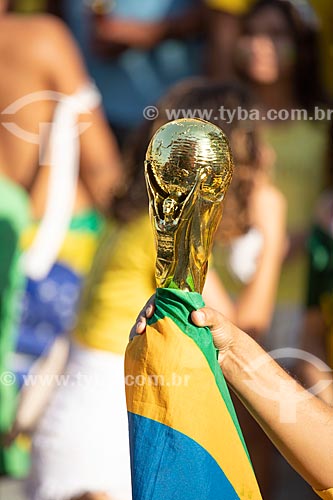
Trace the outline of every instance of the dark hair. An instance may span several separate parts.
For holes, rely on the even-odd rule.
[[[113,202],[113,214],[119,222],[128,222],[149,205],[144,180],[143,165],[148,144],[152,135],[160,126],[169,121],[168,110],[179,112],[185,111],[194,117],[201,118],[206,110],[211,113],[211,121],[222,128],[230,140],[236,167],[233,180],[226,199],[223,220],[218,232],[218,237],[226,242],[247,231],[251,224],[249,212],[249,201],[256,175],[262,168],[259,159],[259,139],[256,125],[254,121],[245,121],[233,120],[228,123],[222,120],[220,113],[221,106],[232,111],[238,108],[251,109],[251,101],[248,93],[243,86],[235,83],[213,83],[203,78],[187,80],[173,87],[158,104],[159,116],[155,121],[144,123],[135,136],[125,152],[125,163],[129,177],[125,192]]]
[[[294,41],[297,55],[296,59],[294,83],[295,85],[295,92],[300,104],[309,111],[312,111],[315,105],[327,103],[327,101],[322,81],[320,63],[319,36],[319,22],[310,4],[306,2],[298,4],[296,0],[259,0],[248,14],[244,18],[244,27],[249,19],[254,16],[261,10],[268,7],[272,7],[278,9],[283,15],[287,21],[290,28],[291,35]]]

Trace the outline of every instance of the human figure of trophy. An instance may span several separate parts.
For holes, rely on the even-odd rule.
[[[180,119],[168,123],[159,128],[151,140],[146,153],[145,172],[150,205],[150,212],[157,251],[156,274],[157,286],[161,288],[174,288],[186,291],[202,292],[207,272],[209,255],[212,247],[214,235],[222,216],[222,203],[232,178],[233,166],[232,155],[228,140],[220,128],[206,121],[197,119]]]

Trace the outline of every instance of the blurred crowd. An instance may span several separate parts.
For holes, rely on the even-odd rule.
[[[129,459],[123,380],[123,359],[130,329],[140,309],[155,290],[155,249],[149,218],[144,173],[145,152],[152,135],[162,125],[173,118],[206,118],[222,128],[229,138],[235,162],[235,174],[225,202],[223,220],[218,229],[204,293],[205,302],[220,311],[272,352],[295,377],[333,406],[333,110],[333,9],[331,0],[0,0],[0,436],[0,492],[6,478],[24,479],[24,500],[131,499]],[[277,453],[254,421],[235,399],[235,404],[264,500],[312,499],[315,495]]]

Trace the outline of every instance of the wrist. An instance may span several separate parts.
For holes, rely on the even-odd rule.
[[[228,383],[233,386],[242,379],[249,366],[250,360],[249,353],[253,350],[253,346],[257,345],[249,335],[236,327],[233,328],[232,337],[228,350],[224,352],[219,351],[219,364]]]

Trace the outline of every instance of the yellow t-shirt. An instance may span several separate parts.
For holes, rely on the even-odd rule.
[[[315,490],[316,493],[324,500],[333,500],[333,488],[328,490],[323,491],[319,491]]]
[[[240,15],[244,14],[255,4],[256,0],[205,0],[208,7],[209,7],[215,10],[220,10],[236,15]]]
[[[155,291],[155,267],[156,255],[152,230],[148,215],[144,215],[127,224],[117,227],[107,226],[96,254],[92,268],[87,280],[82,297],[78,318],[77,325],[74,331],[74,339],[86,347],[123,354],[127,344],[130,330],[136,319],[138,313],[148,299]]]

